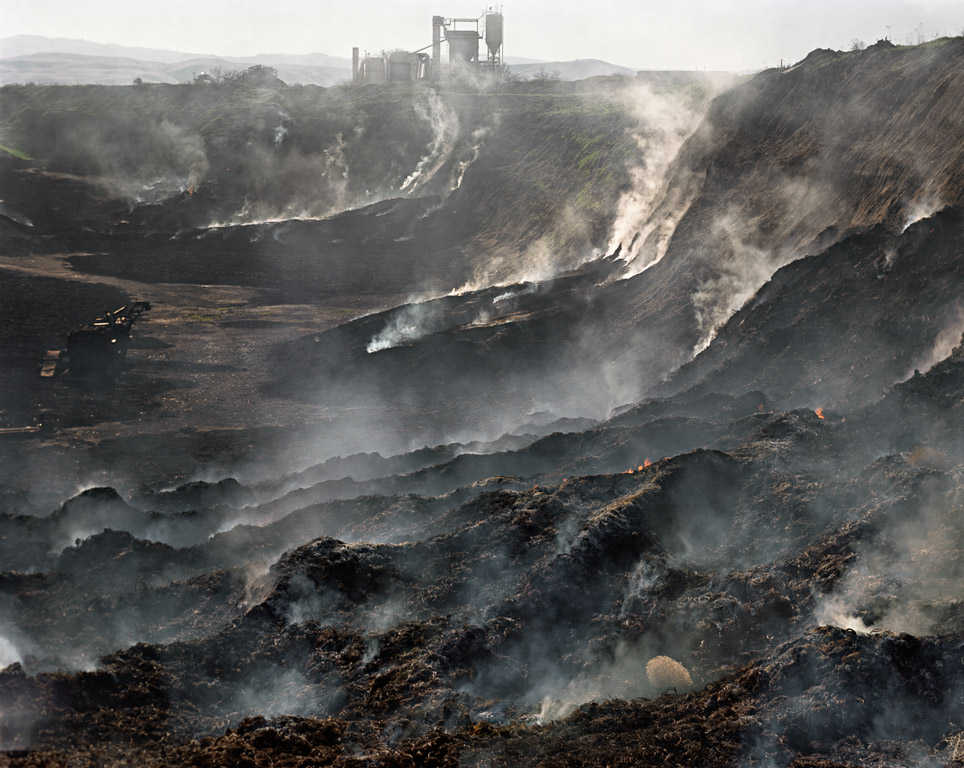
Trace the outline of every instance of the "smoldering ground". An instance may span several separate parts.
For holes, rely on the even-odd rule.
[[[687,749],[703,764],[789,764],[796,758],[864,761],[890,732],[902,739],[900,759],[938,759],[960,704],[960,612],[925,590],[933,574],[910,565],[932,550],[954,589],[959,503],[961,347],[903,382],[900,377],[955,323],[951,298],[962,227],[953,207],[900,232],[901,206],[857,211],[878,228],[828,234],[830,243],[776,271],[762,289],[727,283],[705,309],[713,323],[697,323],[689,289],[721,276],[693,246],[727,222],[727,247],[766,264],[773,250],[752,204],[734,214],[720,203],[723,188],[740,183],[721,152],[684,141],[687,179],[709,179],[678,220],[663,258],[629,280],[616,280],[624,265],[605,258],[545,281],[430,299],[445,321],[378,351],[367,346],[409,307],[305,331],[276,349],[279,370],[296,370],[302,386],[265,390],[275,408],[294,397],[354,411],[341,433],[317,436],[316,462],[266,467],[264,482],[201,482],[129,498],[91,490],[50,518],[4,518],[26,570],[34,553],[42,568],[0,576],[15,631],[2,631],[25,667],[2,673],[3,708],[30,713],[31,723],[2,721],[4,743],[43,749],[113,749],[80,720],[132,737],[138,750],[162,733],[209,739],[170,746],[173,764],[206,755],[270,755],[279,742],[329,756],[415,762],[429,750],[455,759],[510,754],[521,764],[576,742],[609,759],[663,765]],[[941,638],[855,634],[818,624],[824,601],[838,599],[864,622],[929,632],[938,608]],[[715,102],[712,136],[741,138],[770,98],[760,97],[749,111],[744,100]],[[696,690],[666,694],[645,673],[647,662],[668,655],[684,666]],[[445,203],[471,201],[495,131]],[[894,242],[908,245],[885,278],[877,280],[873,263]],[[779,224],[780,239],[807,242],[816,218]],[[663,384],[658,380],[686,361],[710,325],[719,328],[702,354]],[[394,444],[398,452],[321,461],[341,451]],[[429,121],[421,118],[418,159],[432,154]],[[791,87],[795,74],[765,74],[766,88]],[[284,147],[295,126],[279,134],[274,113],[268,142]],[[449,187],[458,152],[436,174]],[[787,200],[775,203],[773,216],[794,218]],[[690,269],[685,291],[662,291]],[[877,328],[880,344],[861,343],[865,327]],[[85,665],[76,655],[113,651]],[[274,720],[240,722],[260,709]],[[587,413],[595,423],[554,418]],[[696,149],[714,156],[701,166]]]

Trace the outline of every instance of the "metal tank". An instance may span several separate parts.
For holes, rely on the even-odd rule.
[[[446,30],[446,40],[449,44],[450,54],[450,60],[454,62],[459,61],[473,63],[478,62],[479,42],[480,36],[476,30]]]
[[[388,76],[389,82],[408,82],[416,79],[418,75],[418,56],[414,53],[403,51],[395,51],[389,54]]]
[[[367,56],[361,65],[361,80],[362,84],[384,84],[386,81],[386,63],[384,58],[380,56],[376,57]]]
[[[485,18],[485,39],[489,52],[491,58],[496,58],[503,43],[503,15],[500,13],[488,13]]]

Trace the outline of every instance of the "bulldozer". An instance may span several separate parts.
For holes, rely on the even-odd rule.
[[[122,372],[131,336],[131,327],[143,312],[150,310],[151,306],[148,301],[136,301],[112,311],[105,311],[104,316],[91,323],[73,330],[67,335],[67,354],[70,374],[74,376],[114,378]]]

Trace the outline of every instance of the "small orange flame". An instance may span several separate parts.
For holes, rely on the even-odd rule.
[[[819,419],[825,419],[824,411],[823,408],[817,408],[814,412]]]
[[[651,466],[653,462],[648,458],[644,460],[644,463],[637,466],[631,467],[623,472],[622,474],[634,474],[638,472],[642,472],[644,468]]]

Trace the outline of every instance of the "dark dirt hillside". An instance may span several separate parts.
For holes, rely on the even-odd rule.
[[[43,282],[27,282],[9,309],[11,395],[4,407],[12,425],[33,425],[45,411],[56,430],[38,460],[57,476],[64,465],[76,476],[52,497],[85,485],[119,457],[137,457],[149,483],[172,471],[189,480],[195,460],[257,464],[263,446],[294,452],[301,467],[318,460],[316,435],[344,432],[332,410],[272,399],[241,411],[230,405],[235,398],[248,402],[261,388],[302,369],[302,365],[270,359],[277,341],[327,330],[355,316],[399,305],[413,295],[448,292],[484,275],[494,265],[517,275],[531,270],[527,249],[538,243],[540,269],[556,270],[552,259],[583,258],[591,240],[603,240],[636,148],[630,132],[639,128],[620,85],[604,82],[593,85],[518,83],[498,91],[452,88],[331,89],[305,88],[246,89],[173,86],[60,88],[17,86],[0,89],[2,140],[11,153],[0,156],[0,193],[10,219],[1,231],[5,272],[12,287],[24,274],[65,281],[45,312]],[[134,372],[108,395],[32,383],[48,349],[62,344],[67,332],[123,302],[89,308],[69,297],[101,290],[154,302],[128,356]],[[397,451],[405,446],[377,408],[350,411],[359,440],[346,450],[367,449],[363,435],[380,430]],[[710,91],[669,82],[660,88],[697,109],[705,105]],[[35,460],[21,455],[33,442],[3,445],[10,468]],[[173,452],[154,450],[164,439],[179,447]],[[14,331],[29,316],[29,334]]]
[[[961,38],[904,49],[880,43],[862,52],[817,51],[789,69],[763,71],[717,96],[671,77],[658,95],[632,81],[508,83],[496,88],[212,89],[190,87],[1,89],[0,142],[22,156],[1,159],[1,405],[12,428],[0,423],[0,764],[14,768],[92,765],[269,767],[728,766],[735,768],[935,768],[964,762],[964,357]],[[42,350],[111,301],[152,301],[115,376],[79,377],[71,358],[40,377]],[[113,157],[103,146],[129,140]]]
[[[865,559],[893,532],[893,521],[927,513],[926,525],[952,526],[960,501],[953,472],[933,470],[892,454],[865,466],[851,449],[874,436],[838,417],[821,420],[811,411],[750,416],[754,429],[724,452],[698,451],[655,463],[633,474],[591,475],[485,491],[462,505],[400,503],[401,499],[358,499],[354,514],[327,503],[298,513],[302,541],[313,537],[306,520],[342,525],[340,539],[324,537],[289,548],[264,577],[244,576],[245,562],[259,562],[278,527],[251,528],[232,571],[203,571],[230,551],[215,539],[203,547],[175,549],[107,531],[65,550],[47,576],[8,575],[2,586],[19,627],[47,626],[46,654],[109,646],[120,626],[154,640],[108,656],[94,672],[24,674],[17,666],[4,672],[1,690],[20,715],[4,727],[7,744],[25,746],[34,732],[32,751],[8,752],[15,766],[34,758],[57,763],[82,748],[97,759],[118,760],[161,740],[154,757],[165,764],[228,763],[243,754],[270,765],[294,754],[338,765],[360,750],[391,766],[428,751],[472,763],[489,757],[537,765],[557,750],[593,742],[594,760],[630,759],[654,766],[681,752],[694,760],[738,764],[778,751],[788,763],[805,756],[856,765],[883,749],[877,718],[894,717],[887,739],[890,759],[947,758],[960,694],[961,605],[951,592],[924,604],[909,582],[894,595],[871,581],[851,620],[882,624],[876,636],[816,624]],[[698,691],[665,693],[641,671],[646,659],[662,653],[683,661]],[[392,509],[384,521],[403,526],[391,544],[350,543],[354,526],[369,526],[357,504]],[[936,638],[889,632],[890,612],[905,601],[935,620]],[[99,635],[61,636],[77,610],[102,612]],[[136,600],[126,593],[132,572],[168,568],[172,584],[139,587]],[[921,377],[916,395],[943,409],[927,387],[957,375],[945,366]],[[119,504],[115,496],[102,491],[70,504],[79,512]],[[103,733],[124,733],[129,745],[91,739],[91,722]],[[63,577],[79,569],[88,575],[83,596]],[[30,534],[43,541],[61,528],[56,517]],[[413,541],[410,525],[426,513],[435,520]],[[949,579],[957,549],[936,553]],[[28,520],[6,519],[7,537]],[[185,605],[211,606],[185,620]]]
[[[724,326],[712,347],[672,378],[666,388],[681,388],[688,383],[711,378],[714,386],[736,394],[761,389],[776,401],[830,407],[854,406],[877,399],[883,390],[935,362],[935,348],[946,346],[945,355],[964,329],[964,305],[958,288],[964,283],[964,230],[960,209],[948,209],[916,223],[899,236],[889,235],[883,226],[848,238],[819,254],[801,259],[779,270],[765,287]]]
[[[613,321],[628,317],[636,324],[659,316],[662,331],[673,333],[681,346],[691,347],[745,302],[778,267],[799,256],[818,252],[853,229],[880,224],[895,232],[922,215],[964,203],[964,121],[958,106],[964,95],[964,84],[958,76],[964,57],[964,39],[951,38],[912,48],[899,48],[883,42],[856,53],[817,51],[787,70],[768,70],[716,98],[699,130],[689,140],[677,160],[678,175],[670,184],[685,189],[692,200],[675,231],[665,258],[642,279],[628,282]],[[694,299],[698,314],[677,298],[684,292]],[[669,193],[667,203],[675,203],[678,197]]]
[[[627,181],[626,164],[634,147],[627,132],[635,126],[624,99],[605,85],[576,92],[570,83],[546,88],[535,82],[496,92],[418,88],[324,89],[309,87],[271,89],[183,86],[102,87],[8,86],[0,91],[5,107],[0,126],[6,143],[33,157],[49,172],[102,178],[132,209],[128,215],[97,216],[87,224],[98,230],[127,220],[142,235],[144,228],[177,232],[192,226],[323,216],[388,198],[455,191],[452,210],[463,210],[457,226],[494,252],[516,253],[544,235],[556,233],[558,247],[605,238],[615,199]],[[21,200],[22,214],[48,227],[54,226],[29,198]],[[707,91],[694,91],[690,101],[705,101]],[[448,240],[458,244],[464,237],[454,230]],[[197,193],[178,201],[173,196],[186,191]],[[424,177],[415,177],[421,159]]]
[[[859,53],[816,52],[792,68],[767,71],[715,99],[701,126],[683,147],[670,173],[665,205],[685,199],[687,205],[662,260],[635,278],[613,280],[618,265],[597,264],[599,285],[573,294],[564,280],[541,289],[565,296],[550,315],[538,310],[540,300],[521,296],[509,310],[490,306],[480,327],[459,328],[459,321],[435,320],[431,334],[391,351],[393,370],[413,371],[420,397],[448,399],[459,394],[443,386],[431,397],[425,393],[426,369],[439,357],[439,344],[458,350],[468,377],[501,402],[511,392],[516,401],[538,400],[549,385],[558,399],[584,400],[600,390],[593,374],[607,370],[607,397],[628,399],[691,358],[784,265],[800,256],[822,254],[779,300],[772,285],[756,301],[757,307],[772,300],[799,317],[769,344],[783,344],[798,367],[816,356],[830,360],[806,382],[741,381],[743,389],[778,388],[772,394],[788,405],[809,405],[832,394],[852,402],[872,398],[906,374],[954,318],[958,300],[959,220],[951,214],[930,239],[927,224],[901,233],[906,225],[947,205],[961,205],[962,164],[954,160],[964,145],[964,124],[958,109],[962,44],[957,37],[909,50],[881,44]],[[848,315],[843,323],[848,342],[819,349],[819,325],[841,332],[832,308]],[[361,378],[381,370],[390,361],[362,353],[360,344],[351,370]],[[730,351],[726,340],[695,370],[705,372]],[[834,384],[847,376],[854,365],[854,381],[840,388]],[[889,345],[900,352],[884,361],[882,352]],[[776,365],[761,372],[764,377],[785,370]],[[864,311],[852,313],[852,300],[860,301]],[[833,274],[817,265],[832,264]],[[840,280],[856,284],[843,290]],[[646,245],[636,260],[646,259]],[[283,385],[297,391],[297,381]]]

